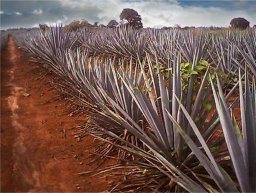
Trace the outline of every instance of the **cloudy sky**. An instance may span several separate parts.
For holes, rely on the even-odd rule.
[[[85,19],[91,23],[98,22],[106,25],[110,20],[114,19],[119,20],[119,16],[123,8],[131,8],[136,10],[142,17],[142,21],[145,27],[150,27],[173,26],[176,24],[183,26],[219,26],[228,27],[231,19],[235,17],[243,17],[250,21],[251,26],[256,25],[256,0],[1,0],[0,12],[1,22],[1,29],[17,27],[32,27],[36,26],[40,23],[44,23],[51,25],[58,23],[62,23],[67,24],[74,20]]]

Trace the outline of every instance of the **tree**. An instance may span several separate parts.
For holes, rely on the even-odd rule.
[[[90,24],[87,20],[82,20],[80,23],[81,28],[87,27],[91,27],[94,25]]]
[[[181,29],[181,26],[179,24],[175,24],[174,27],[176,29]]]
[[[102,24],[98,24],[100,25],[97,27],[101,28],[105,28],[106,26]]]
[[[107,27],[112,28],[117,27],[118,23],[116,20],[112,20],[108,23]]]
[[[39,24],[40,31],[41,29],[43,32],[47,32],[46,31],[49,27],[48,28],[47,24]]]
[[[160,29],[165,30],[170,30],[172,28],[170,27],[164,26]]]
[[[89,22],[85,20],[79,21],[76,20],[72,22],[64,27],[65,31],[75,31],[80,29],[89,27],[93,27],[95,25],[90,24]]]
[[[93,24],[94,27],[98,27],[98,22],[94,22],[94,26]]]
[[[139,15],[137,11],[134,10],[129,8],[124,8],[120,15],[120,16],[121,23],[124,23],[126,26],[126,21],[127,21],[127,25],[129,25],[134,28],[137,29],[143,28],[143,25],[141,20],[142,20],[140,15]],[[123,22],[124,20],[125,22]]]
[[[250,22],[243,18],[239,18],[241,17],[237,18],[233,18],[230,23],[231,27],[237,29],[245,29],[249,27],[250,23]]]

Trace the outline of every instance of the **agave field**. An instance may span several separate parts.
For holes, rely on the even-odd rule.
[[[120,160],[120,164],[98,171],[98,173],[121,170],[123,174],[122,181],[109,189],[113,191],[135,190],[140,191],[186,192],[256,192],[256,85],[255,81],[256,73],[256,29],[250,29],[243,31],[221,30],[216,31],[204,30],[170,30],[148,29],[135,30],[130,28],[122,27],[114,29],[106,28],[97,28],[87,29],[75,32],[65,32],[61,26],[56,26],[46,31],[34,32],[30,34],[16,36],[16,40],[19,45],[30,57],[34,61],[54,72],[62,80],[59,84],[62,91],[69,95],[73,102],[80,110],[93,115],[93,126],[84,125],[80,130],[81,136],[85,133],[89,133],[103,142],[96,150],[102,160],[111,156]]]

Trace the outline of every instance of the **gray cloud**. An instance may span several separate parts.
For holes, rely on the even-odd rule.
[[[188,5],[185,0],[181,1],[175,0],[96,0],[36,0],[23,0],[7,1],[5,0],[1,2],[1,10],[0,14],[1,20],[1,28],[22,27],[31,27],[43,23],[52,24],[61,22],[66,24],[74,20],[85,19],[92,23],[97,21],[100,23],[106,24],[112,19],[118,20],[122,9],[128,7],[137,10],[141,16],[145,27],[151,26],[150,27],[162,25],[163,26],[172,26],[175,24],[179,24],[182,26],[208,26],[212,25],[219,26],[228,26],[231,19],[235,17],[244,17],[250,21],[252,25],[256,24],[256,1],[237,1],[233,2],[229,1],[223,2],[224,6],[218,2],[215,7],[214,0],[210,5],[209,1],[206,7],[201,4],[191,3]]]
[[[91,7],[93,6],[88,5],[77,7],[71,7],[65,4],[61,1],[31,1],[25,0],[27,1],[3,1],[1,11],[1,28],[22,27],[31,27],[39,24],[40,23],[45,23],[52,24],[61,22],[66,24],[76,19],[85,19],[90,22],[99,21],[99,17],[97,15],[102,11],[96,7],[98,6]]]
[[[36,15],[41,15],[43,13],[42,9],[35,9],[35,11],[34,9],[32,13]]]

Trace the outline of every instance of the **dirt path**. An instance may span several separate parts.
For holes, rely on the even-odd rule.
[[[73,128],[86,119],[83,117],[75,117],[69,116],[65,107],[66,103],[62,100],[55,100],[59,95],[44,78],[43,80],[38,66],[30,62],[17,48],[12,37],[8,41],[6,48],[2,51],[1,62],[1,164],[1,192],[30,192],[34,191],[47,192],[72,192],[76,191],[91,192],[105,191],[107,184],[106,178],[93,178],[90,176],[82,176],[76,175],[78,172],[92,170],[94,165],[89,164],[88,154],[89,146],[94,140],[90,137],[86,137],[80,142],[73,138]]]

